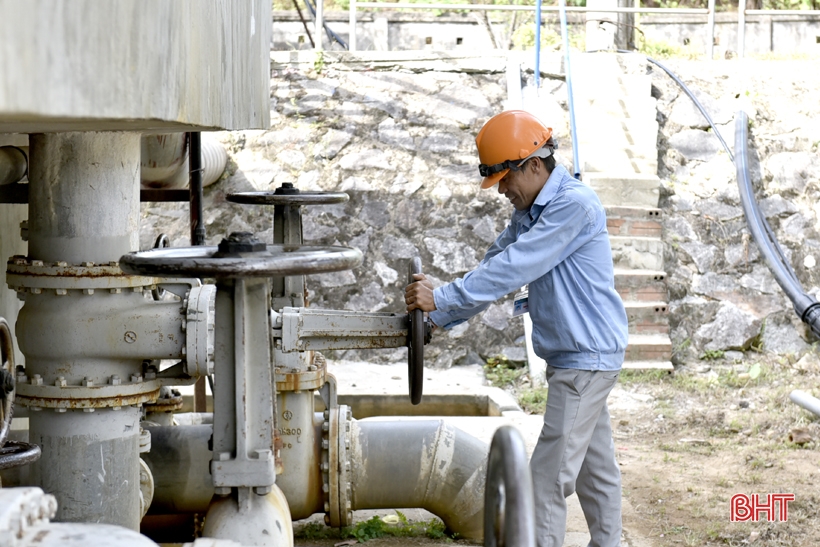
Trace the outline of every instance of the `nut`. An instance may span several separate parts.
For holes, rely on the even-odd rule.
[[[56,380],[54,385],[58,387],[63,387],[67,386],[65,378],[63,376],[59,376]]]

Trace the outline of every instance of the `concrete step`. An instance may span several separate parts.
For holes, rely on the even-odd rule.
[[[668,334],[669,330],[668,315],[668,304],[664,301],[625,301],[624,304],[627,314],[629,331],[630,334]]]
[[[617,119],[613,117],[599,117],[581,110],[577,114],[576,124],[579,144],[610,145],[615,142],[620,146],[628,145],[646,150],[647,149],[657,149],[658,124],[656,120]]]
[[[646,302],[663,301],[667,301],[668,297],[668,293],[666,283],[666,272],[655,270],[627,269],[615,268],[615,287],[624,302],[631,301],[642,301]]]
[[[630,334],[629,337],[625,360],[631,363],[640,362],[664,362],[671,361],[672,351],[672,345],[669,336],[665,334]]]
[[[586,117],[591,113],[601,116],[610,115],[631,119],[651,121],[657,120],[657,102],[655,98],[638,95],[628,96],[608,95],[583,97],[575,102],[578,109],[583,110]]]
[[[630,172],[640,175],[648,174],[653,175],[657,173],[658,167],[658,163],[656,158],[651,159],[633,158],[626,152],[608,150],[604,153],[597,153],[591,152],[589,148],[584,149],[582,146],[581,151],[581,157],[585,158],[583,162],[584,166],[583,173],[606,173],[614,171],[624,173]]]
[[[606,208],[607,222],[607,228],[610,235],[623,236],[654,237],[661,237],[662,233],[662,226],[660,221],[661,215],[661,210],[656,208],[644,207],[610,206]]]
[[[649,270],[663,270],[663,244],[660,239],[647,237],[615,236],[609,236],[615,268]]]
[[[622,368],[625,370],[664,370],[670,372],[674,372],[674,365],[669,361],[625,361]]]
[[[583,180],[593,188],[604,205],[613,206],[648,207],[656,208],[658,204],[660,191],[660,180],[656,174],[616,173],[599,173],[591,172],[583,174]]]

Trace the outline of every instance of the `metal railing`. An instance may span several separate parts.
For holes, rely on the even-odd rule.
[[[357,13],[358,9],[384,9],[443,10],[536,12],[539,6],[473,4],[418,3],[400,2],[393,3],[350,0],[349,13],[349,51],[356,51],[357,47],[356,33]],[[708,0],[708,8],[681,8],[615,7],[609,8],[569,7],[563,8],[568,12],[621,13],[631,14],[698,15],[707,15],[707,34],[706,39],[708,60],[714,58],[715,14],[715,0]],[[820,16],[820,10],[757,10],[739,9],[738,14],[738,56],[744,58],[746,15],[781,15]],[[542,12],[559,12],[560,6],[540,6]]]

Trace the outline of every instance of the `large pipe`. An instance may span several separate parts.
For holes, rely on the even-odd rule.
[[[0,186],[7,184],[12,184],[21,180],[25,175],[27,171],[27,160],[26,153],[20,148],[13,146],[2,146],[0,149]]]
[[[140,134],[124,132],[68,132],[55,134],[35,134],[30,136],[29,201],[29,259],[31,268],[72,266],[89,269],[95,264],[116,263],[122,255],[139,247],[139,198]],[[57,520],[116,524],[138,530],[140,517],[139,494],[139,409],[135,406],[110,408],[104,403],[85,410],[43,409],[30,412],[30,441],[42,447],[42,458],[31,467],[34,484],[55,495],[59,504]],[[26,356],[26,371],[33,390],[63,385],[98,385],[115,373],[124,380],[142,373],[142,359],[84,361],[80,358],[57,361]],[[21,314],[47,301],[62,299],[65,306],[74,301],[61,286],[71,281],[54,278],[56,289],[30,290]],[[83,296],[99,302],[102,310],[120,303],[131,305],[126,292],[117,289]],[[76,325],[68,322],[59,326],[61,334],[70,337]],[[26,336],[18,330],[18,337]]]
[[[793,390],[790,394],[790,400],[796,404],[820,417],[820,399],[818,399],[801,390]]]
[[[398,422],[392,420],[366,419],[352,424],[351,463],[352,504],[354,509],[411,508],[423,508],[440,517],[448,529],[464,538],[480,541],[483,536],[483,504],[486,478],[488,447],[486,443],[451,425],[445,420],[410,420]]]
[[[423,508],[439,516],[450,530],[467,539],[481,539],[483,532],[483,494],[485,486],[488,448],[487,444],[441,419],[400,421],[380,419],[367,419],[360,421],[352,420],[350,458],[351,463],[352,509],[357,510],[388,508]],[[155,490],[149,514],[170,514],[184,512],[205,512],[213,496],[213,484],[208,470],[211,457],[208,445],[212,430],[212,425],[195,426],[144,426],[151,431],[152,450],[142,456],[154,475]],[[293,506],[318,512],[323,496],[319,480],[312,491],[300,493]],[[286,488],[288,467],[276,482]],[[283,487],[290,506],[293,495]],[[316,413],[314,423],[323,421],[322,414]],[[310,464],[318,469],[321,462],[317,460]]]
[[[189,133],[163,133],[143,135],[141,142],[141,162],[140,175],[142,186],[148,188],[170,189],[187,187],[189,183]],[[223,145],[213,138],[206,136],[201,137],[201,163],[199,169],[202,187],[207,187],[219,179],[223,173],[227,164],[227,153]]]

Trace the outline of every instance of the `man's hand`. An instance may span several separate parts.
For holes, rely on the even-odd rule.
[[[416,281],[406,286],[405,293],[405,301],[408,313],[415,309],[420,309],[426,312],[434,311],[436,308],[433,293],[433,288],[432,283],[428,280],[424,274],[414,274],[413,277]]]

